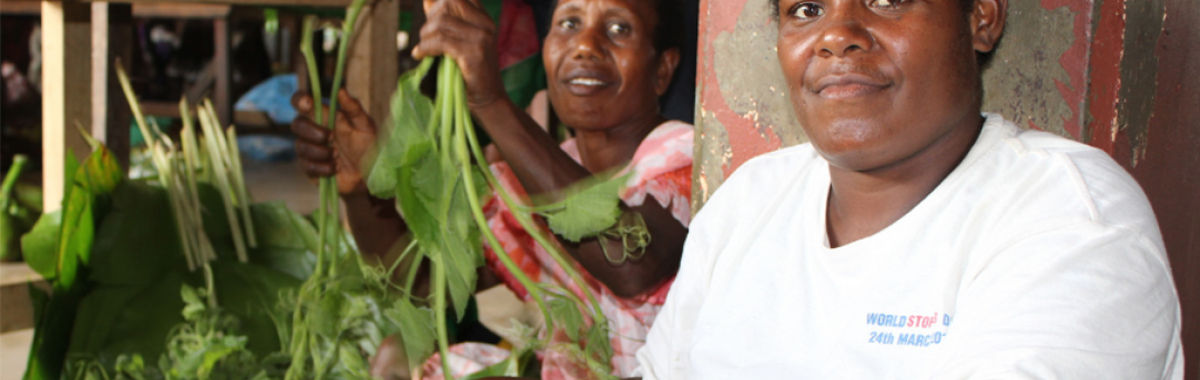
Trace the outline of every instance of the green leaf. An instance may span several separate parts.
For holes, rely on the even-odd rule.
[[[198,305],[203,307],[203,303],[193,287],[183,284],[180,291],[181,297],[185,304],[186,305]]]
[[[398,170],[398,181],[396,197],[399,208],[406,222],[421,248],[432,256],[432,252],[440,250],[438,246],[441,234],[441,230],[444,220],[435,209],[438,202],[431,202],[420,196],[418,189],[426,188],[428,192],[436,191],[441,195],[450,191],[441,187],[443,183],[441,179],[442,173],[437,157],[427,156],[410,167],[403,167]]]
[[[118,162],[109,150],[102,145],[93,146],[93,151],[83,162],[73,179],[75,184],[87,190],[93,194],[104,194],[111,193],[124,178],[124,174]]]
[[[91,252],[95,229],[94,225],[95,221],[93,210],[93,197],[87,190],[81,187],[76,187],[65,206],[62,227],[56,260],[58,276],[53,284],[56,291],[71,288],[77,281],[76,277],[80,265],[87,265]]]
[[[342,316],[342,308],[344,304],[344,296],[340,293],[326,294],[322,295],[318,303],[308,305],[309,327],[313,332],[327,338],[335,338],[340,331],[339,326]]]
[[[62,221],[62,210],[44,214],[39,218],[31,231],[23,236],[21,240],[26,263],[41,276],[49,281],[53,281],[57,276],[58,244],[59,244]]]
[[[54,284],[55,288],[60,290],[71,288],[76,282],[79,265],[87,265],[90,259],[95,231],[96,207],[101,209],[100,216],[108,207],[108,203],[102,200],[112,193],[124,176],[116,160],[103,145],[96,145],[93,151],[75,171],[71,188],[63,207],[63,221],[56,261],[58,275]]]
[[[272,318],[281,293],[299,288],[301,282],[290,275],[253,264],[244,264],[231,260],[219,260],[212,263],[218,301],[224,311],[238,318],[240,322],[239,333],[249,339],[248,347],[251,352],[262,357],[279,350],[280,346],[278,330]]]
[[[118,357],[115,367],[114,367],[117,372],[123,372],[129,374],[134,374],[143,372],[145,369],[144,361],[141,355],[134,354],[132,355],[122,355]]]
[[[587,331],[586,338],[586,350],[587,358],[606,365],[611,362],[613,352],[607,326],[593,323]]]
[[[434,312],[428,308],[414,306],[408,299],[404,298],[397,301],[392,308],[387,309],[384,314],[400,329],[397,338],[401,341],[410,367],[420,366],[435,349],[436,336],[435,317]]]
[[[301,281],[309,277],[315,268],[316,260],[315,249],[318,236],[316,228],[301,215],[289,209],[281,202],[253,204],[251,209],[259,246],[250,253],[250,262],[289,275]]]
[[[597,235],[614,225],[621,214],[619,192],[621,188],[627,181],[628,175],[601,181],[597,179],[588,180],[565,190],[566,196],[562,201],[537,208],[544,217],[552,231],[566,239],[575,242]]]
[[[563,298],[555,298],[548,303],[548,307],[551,315],[555,322],[555,326],[561,328],[567,335],[571,341],[578,341],[582,330],[583,320],[582,315],[577,305],[569,299]]]
[[[449,208],[442,229],[444,234],[442,238],[445,262],[448,266],[447,277],[448,289],[456,316],[460,321],[466,315],[465,310],[476,287],[477,267],[483,264],[481,234],[473,218],[466,196],[465,182],[459,181],[452,194]]]
[[[433,147],[431,138],[425,129],[432,115],[433,109],[432,100],[420,93],[420,84],[432,65],[432,60],[426,59],[416,68],[402,75],[397,88],[391,98],[390,109],[391,113],[381,133],[374,160],[367,160],[373,163],[368,173],[367,184],[371,193],[377,197],[388,198],[394,196],[397,186],[396,170],[401,167],[409,166],[428,154]]]
[[[78,301],[78,312],[74,322],[74,334],[71,338],[70,353],[91,355],[109,364],[122,354],[137,353],[155,364],[164,350],[169,332],[185,321],[180,311],[186,306],[180,294],[185,278],[181,271],[173,271],[165,274],[156,282],[138,286],[119,285],[103,286],[93,290]]]
[[[221,360],[244,349],[247,341],[245,337],[228,337],[211,341],[213,344],[202,351],[197,352],[202,355],[202,361],[197,372],[200,379],[208,379]]]
[[[120,186],[113,192],[111,209],[98,223],[90,263],[92,270],[88,278],[99,285],[125,285],[139,287],[159,281],[165,273],[176,270],[186,270],[186,262],[166,191],[143,181],[128,181]]]

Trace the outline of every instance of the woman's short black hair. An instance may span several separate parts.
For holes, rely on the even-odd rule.
[[[661,53],[671,49],[682,49],[684,37],[685,21],[687,17],[684,13],[685,9],[681,0],[653,0],[656,4],[656,16],[657,20],[654,35],[654,42],[656,50]]]

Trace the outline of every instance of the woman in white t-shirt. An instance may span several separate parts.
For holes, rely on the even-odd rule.
[[[681,268],[664,308],[637,358],[646,379],[995,379],[1182,379],[1182,356],[1179,338],[1179,307],[1161,237],[1148,202],[1134,180],[1102,151],[1046,133],[1021,130],[998,115],[981,115],[982,61],[995,47],[1004,27],[1008,0],[773,0],[779,27],[777,51],[796,114],[811,143],[760,156],[744,164],[718,190],[692,223]]]

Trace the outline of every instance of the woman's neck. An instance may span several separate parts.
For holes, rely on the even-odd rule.
[[[581,165],[593,173],[597,173],[616,168],[629,162],[633,157],[641,143],[656,127],[667,120],[657,113],[644,117],[632,119],[628,122],[615,126],[606,128],[584,129],[577,129],[575,138],[580,157]]]
[[[827,202],[826,227],[830,246],[834,248],[874,235],[897,221],[913,209],[939,186],[942,182],[964,159],[979,136],[980,128],[963,127],[911,157],[883,168],[866,171],[854,171],[830,165],[831,186]]]

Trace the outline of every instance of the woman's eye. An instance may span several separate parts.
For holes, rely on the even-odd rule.
[[[891,8],[899,5],[900,4],[905,2],[907,0],[875,0],[873,3],[874,6],[884,8]]]
[[[809,2],[797,4],[790,13],[792,16],[804,21],[810,20],[823,15],[825,11],[823,7],[817,4]],[[881,1],[890,1],[888,0],[878,0]]]
[[[629,26],[622,24],[611,24],[608,28],[609,33],[620,35],[627,34],[632,30]]]
[[[576,29],[578,27],[578,23],[574,20],[570,19],[566,19],[559,21],[558,25],[561,29],[572,30]]]

